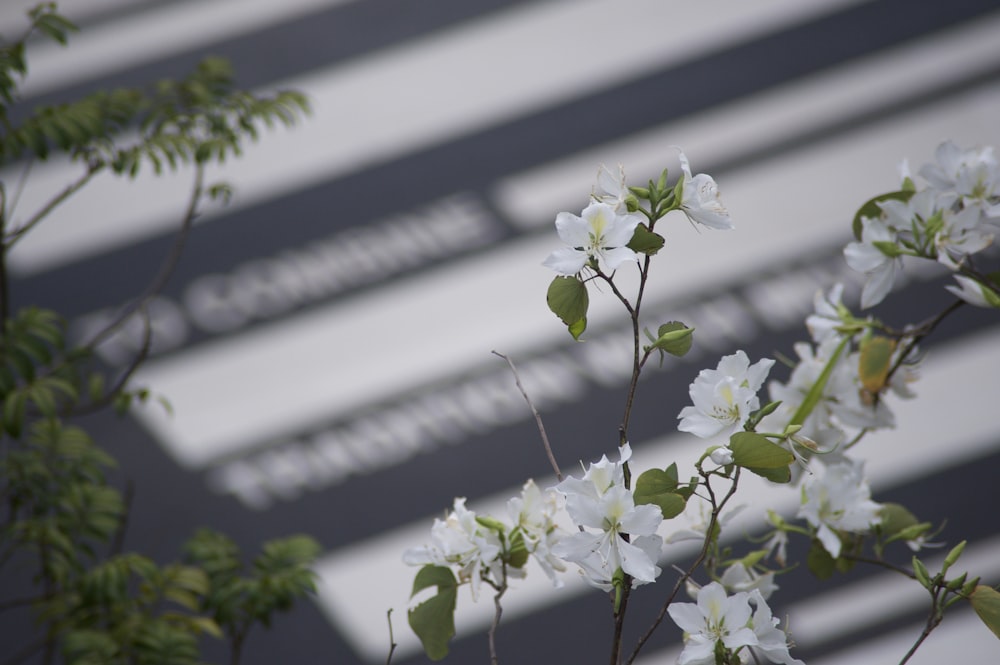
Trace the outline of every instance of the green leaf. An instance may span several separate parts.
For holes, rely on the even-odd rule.
[[[671,519],[684,511],[686,504],[685,497],[676,492],[678,486],[677,465],[673,464],[665,470],[650,469],[641,474],[636,482],[634,493],[635,504],[651,504],[660,507],[664,519]]]
[[[832,576],[836,565],[836,561],[823,546],[820,541],[813,539],[811,548],[807,555],[806,561],[808,569],[819,579],[823,580],[828,579]]]
[[[859,377],[864,388],[872,395],[878,395],[885,387],[892,361],[892,356],[896,347],[896,341],[890,338],[882,336],[871,336],[863,339],[860,344]]]
[[[558,316],[567,326],[571,326],[586,317],[589,305],[589,296],[585,284],[575,277],[557,276],[550,285],[547,292],[547,302],[550,310]]]
[[[626,246],[636,252],[651,256],[656,254],[665,245],[665,239],[660,235],[654,232],[650,231],[648,227],[643,224],[639,224],[635,230],[633,236]]]
[[[974,609],[979,617],[996,636],[1000,639],[1000,592],[990,587],[980,585],[975,588],[969,599]]]
[[[585,330],[587,326],[587,318],[583,318],[568,326],[568,330],[573,338],[578,341]]]
[[[762,435],[752,432],[737,432],[731,436],[729,446],[733,453],[733,460],[737,465],[747,468],[758,468],[765,469],[786,467],[794,461],[794,457],[790,451],[770,441]]]
[[[876,219],[882,216],[882,211],[878,204],[881,202],[889,200],[898,200],[906,202],[912,197],[914,191],[908,191],[904,190],[882,194],[871,199],[861,206],[855,215],[852,224],[853,233],[856,240],[861,241],[862,227],[862,218],[871,218]]]
[[[908,540],[919,535],[927,529],[923,528],[914,533],[915,527],[930,527],[930,523],[922,523],[905,507],[896,503],[885,503],[880,510],[880,520],[878,528],[886,539],[886,543],[901,539]]]
[[[440,566],[426,565],[417,572],[411,596],[430,586],[437,586],[439,593],[408,611],[408,621],[415,634],[420,638],[427,656],[433,660],[442,660],[448,653],[448,642],[455,634],[454,617],[457,595],[457,583],[450,569]]]
[[[824,390],[836,364],[850,341],[850,338],[844,338],[831,355],[820,375],[811,387],[805,398],[791,418],[788,425],[802,425],[822,398]]]

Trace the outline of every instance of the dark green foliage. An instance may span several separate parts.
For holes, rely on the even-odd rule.
[[[64,320],[55,312],[35,307],[10,312],[6,260],[9,248],[103,169],[134,177],[145,162],[155,173],[193,163],[198,174],[188,214],[180,233],[185,233],[203,196],[227,199],[230,188],[222,183],[202,189],[201,166],[240,154],[245,141],[256,139],[260,126],[292,125],[306,108],[305,98],[293,91],[262,98],[233,88],[228,63],[207,59],[185,80],[160,82],[149,91],[132,89],[98,92],[74,103],[35,109],[15,127],[10,119],[19,83],[29,71],[24,56],[25,39],[36,33],[64,44],[75,27],[47,3],[29,12],[30,27],[19,39],[0,45],[0,166],[18,159],[42,159],[59,152],[81,162],[81,177],[14,228],[8,226],[7,184],[0,182],[0,509],[0,572],[27,577],[34,585],[28,597],[11,597],[0,588],[0,613],[30,612],[37,630],[14,646],[13,663],[44,653],[43,662],[79,665],[199,665],[202,635],[228,640],[236,663],[243,641],[254,624],[266,625],[314,588],[309,566],[319,552],[315,541],[302,535],[270,542],[245,571],[240,550],[225,536],[203,529],[185,547],[186,562],[161,563],[139,553],[121,551],[129,504],[111,476],[116,462],[71,419],[80,414],[105,409],[127,410],[136,400],[146,400],[149,390],[129,388],[128,379],[146,356],[141,351],[123,374],[108,375],[92,361],[93,348],[131,314],[145,317],[145,304],[161,288],[177,257],[168,257],[160,274],[120,318],[95,337],[75,347],[68,345]]]

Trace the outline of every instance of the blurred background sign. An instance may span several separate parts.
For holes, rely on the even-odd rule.
[[[83,28],[66,49],[40,43],[30,50],[24,105],[63,101],[99,88],[180,77],[207,54],[228,57],[244,88],[295,88],[309,95],[314,113],[297,128],[269,132],[241,159],[212,174],[237,187],[231,206],[205,208],[172,281],[153,304],[154,354],[136,380],[171,402],[172,414],[155,403],[125,419],[94,417],[87,426],[122,461],[122,476],[138,484],[127,544],[165,559],[200,524],[221,528],[249,548],[274,537],[305,531],[324,544],[319,595],[248,642],[245,663],[386,662],[391,607],[398,664],[424,662],[404,617],[413,573],[400,560],[402,549],[425,542],[431,522],[458,495],[498,515],[526,478],[552,482],[534,424],[506,364],[490,351],[509,354],[543,417],[564,470],[613,451],[631,360],[630,333],[610,294],[595,294],[585,343],[574,343],[544,303],[551,273],[539,264],[558,243],[551,225],[558,211],[584,208],[600,164],[623,164],[632,183],[678,169],[676,145],[684,148],[695,171],[713,173],[738,227],[733,233],[697,232],[681,217],[669,221],[647,302],[650,324],[679,319],[697,328],[694,352],[651,373],[640,388],[632,439],[639,465],[691,464],[704,446],[674,429],[694,374],[740,347],[754,357],[792,356],[816,290],[843,279],[856,306],[858,282],[841,259],[854,212],[864,200],[895,187],[902,157],[916,168],[946,139],[964,146],[1000,143],[1000,13],[994,0],[915,3],[904,0],[519,1],[515,0],[69,0],[62,9]],[[926,521],[949,520],[942,539],[971,541],[963,562],[990,584],[1000,578],[1000,528],[997,518],[1000,425],[991,410],[1000,394],[1000,350],[995,323],[981,312],[963,311],[932,339],[917,402],[893,403],[901,426],[866,445],[876,501],[902,500]],[[22,242],[11,257],[14,304],[40,303],[66,314],[80,339],[95,331],[150,280],[181,222],[191,173],[133,183],[101,178]],[[799,656],[813,663],[897,662],[921,629],[923,600],[908,586],[863,570],[844,588],[797,571],[779,580],[775,615],[791,612]],[[606,599],[574,580],[556,592],[537,568],[507,598],[499,652],[508,662],[592,662],[611,636]],[[877,314],[898,325],[930,316],[949,300],[933,270],[912,270]],[[937,663],[960,641],[963,655],[981,661],[1000,654],[996,639],[968,612],[948,619],[914,662]],[[451,662],[484,662],[491,602],[462,613]],[[750,486],[734,531],[760,532],[765,506],[796,510],[795,491]],[[33,166],[21,199],[27,209],[73,179],[74,165],[57,160]],[[138,321],[99,348],[104,363],[122,367],[142,342]],[[631,635],[645,630],[664,593],[647,586],[633,596]],[[645,663],[673,662],[680,635],[667,628],[648,647]],[[0,10],[3,34],[19,31],[26,2],[8,0]],[[692,552],[676,547],[662,566],[683,562]]]

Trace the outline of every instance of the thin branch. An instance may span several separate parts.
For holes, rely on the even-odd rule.
[[[882,567],[905,576],[911,579],[917,579],[916,575],[905,568],[881,559],[875,559],[867,557],[853,555],[848,553],[841,553],[842,558],[860,563],[865,563]]]
[[[54,197],[23,224],[2,239],[8,249],[14,246],[14,244],[28,232],[36,226],[58,206],[83,187],[100,171],[103,165],[97,162],[91,162],[86,170],[80,178],[66,186],[61,192]]]
[[[105,393],[101,398],[71,411],[75,415],[81,415],[99,410],[111,402],[120,392],[149,355],[152,343],[152,329],[148,311],[143,304],[138,311],[143,323],[143,334],[142,343],[138,351],[129,363],[125,370],[121,372],[115,382]]]
[[[502,610],[501,599],[507,589],[506,563],[502,563],[503,581],[494,597],[495,612],[488,634],[491,665],[498,665],[499,662],[496,649],[495,637],[502,614]]]
[[[668,609],[679,591],[705,559],[721,512],[728,502],[735,494],[739,479],[740,467],[736,467],[731,486],[721,502],[712,511],[701,550],[696,558],[675,584],[670,594],[659,611],[651,626],[639,640],[637,644],[625,665],[631,665],[637,657],[640,651],[658,627],[665,617]],[[708,476],[704,476],[706,480],[706,486],[714,503],[714,494],[709,483]]]
[[[512,361],[509,357],[494,350],[492,353],[507,362],[514,376],[516,384],[522,395],[526,401],[534,417],[542,442],[545,452],[550,464],[553,469],[558,480],[562,481],[563,477],[558,464],[553,453],[542,419],[540,415],[523,386],[518,372]]]
[[[938,606],[938,600],[937,591],[931,593],[932,601],[931,611],[924,628],[920,635],[915,642],[901,660],[899,665],[905,665],[916,652],[929,635],[941,622],[943,618]]]
[[[197,207],[203,193],[204,179],[204,166],[197,162],[192,193],[178,232],[171,250],[164,259],[156,276],[143,293],[123,309],[117,318],[94,336],[84,347],[90,349],[94,348],[121,327],[128,318],[162,290],[172,275],[179,261],[197,213]]]
[[[391,665],[391,659],[398,645],[394,640],[392,622],[391,620],[392,608],[387,609],[387,619],[390,644],[390,649],[387,656],[386,665]]]
[[[918,343],[932,333],[940,323],[952,313],[966,304],[963,300],[958,299],[941,312],[917,328],[917,332],[912,338],[905,348],[901,351],[897,359],[889,371],[887,377],[887,381],[892,377]]]

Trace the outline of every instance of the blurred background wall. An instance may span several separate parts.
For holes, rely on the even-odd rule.
[[[647,301],[650,325],[677,318],[697,328],[694,352],[651,373],[642,384],[632,431],[639,464],[691,463],[704,446],[674,429],[696,371],[741,347],[753,357],[791,356],[816,289],[843,279],[854,307],[859,285],[842,260],[854,211],[869,197],[897,187],[901,159],[918,168],[948,138],[966,147],[1000,141],[1000,12],[995,1],[817,0],[618,0],[67,0],[62,9],[83,28],[67,49],[40,43],[30,52],[24,104],[59,102],[96,89],[181,76],[207,54],[231,59],[240,85],[256,89],[296,88],[310,96],[314,114],[294,130],[274,130],[217,176],[237,187],[231,206],[205,209],[173,280],[154,305],[154,354],[137,379],[172,402],[173,416],[154,406],[124,419],[94,418],[90,430],[122,460],[122,474],[138,484],[128,544],[167,558],[197,525],[223,528],[244,545],[302,530],[325,546],[319,596],[248,642],[246,664],[384,662],[389,646],[386,609],[393,614],[398,664],[425,662],[404,620],[413,571],[399,561],[403,548],[424,542],[432,520],[458,495],[498,514],[526,477],[552,482],[533,422],[506,366],[491,350],[511,355],[543,416],[564,470],[613,450],[630,364],[630,335],[611,297],[595,298],[585,343],[574,343],[544,303],[551,274],[539,263],[558,243],[551,223],[559,211],[585,207],[599,164],[623,164],[632,183],[678,169],[676,145],[683,148],[697,171],[714,174],[737,225],[733,233],[695,232],[682,217],[670,221]],[[941,539],[970,539],[967,566],[991,585],[1000,577],[1000,526],[997,521],[1000,427],[990,410],[1000,392],[1000,347],[993,319],[965,310],[933,338],[917,402],[893,404],[902,427],[866,447],[877,501],[903,501],[929,522],[950,518]],[[191,174],[131,184],[101,179],[20,245],[11,260],[15,303],[39,303],[67,313],[78,336],[95,329],[150,280],[179,223]],[[923,601],[873,571],[859,571],[846,590],[798,571],[780,579],[774,614],[792,613],[797,655],[811,663],[897,662],[921,628]],[[510,662],[588,663],[605,648],[610,623],[604,597],[574,581],[555,593],[537,569],[510,594],[500,633],[501,655]],[[949,300],[935,271],[912,270],[876,315],[898,324],[927,318]],[[964,655],[983,663],[1000,654],[996,639],[969,613],[949,619],[914,662],[938,663],[958,639]],[[485,601],[462,619],[451,662],[484,662],[491,603]],[[72,179],[72,164],[35,164],[22,198],[26,208]],[[740,517],[743,530],[760,532],[764,508],[774,503],[793,513],[797,497],[760,488]],[[140,344],[139,324],[101,347],[102,361],[120,366]],[[633,595],[634,632],[644,629],[663,596],[647,587]],[[668,628],[649,647],[646,663],[673,662],[680,636]],[[21,30],[24,2],[7,0],[0,9],[2,33]],[[691,552],[676,548],[662,565],[683,561]]]

